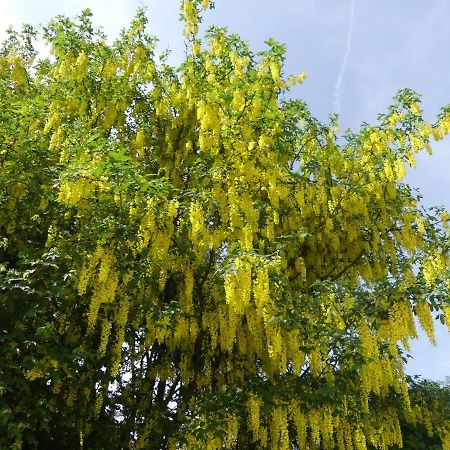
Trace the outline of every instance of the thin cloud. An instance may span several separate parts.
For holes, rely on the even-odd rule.
[[[340,68],[335,86],[333,97],[333,105],[334,111],[338,114],[340,114],[341,107],[342,93],[342,87],[344,74],[347,66],[350,53],[352,45],[354,24],[354,20],[355,0],[352,0],[350,10],[350,15],[348,31],[347,36],[346,47],[343,59]]]

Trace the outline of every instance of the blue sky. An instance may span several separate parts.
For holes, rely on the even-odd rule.
[[[294,94],[306,100],[313,114],[323,120],[339,108],[341,116],[341,129],[351,128],[357,130],[362,121],[373,123],[378,114],[384,112],[399,89],[409,87],[422,94],[424,117],[430,121],[450,100],[450,28],[447,21],[450,16],[450,2],[446,0],[339,0],[216,0],[216,9],[208,13],[204,23],[226,26],[251,44],[254,50],[263,49],[265,41],[269,36],[287,45],[286,72],[296,74],[304,70],[309,74],[305,84],[296,89]],[[179,22],[179,0],[42,0],[38,2],[26,0],[2,0],[0,8],[0,40],[9,24],[17,26],[22,23],[43,24],[58,13],[73,16],[88,7],[92,9],[95,23],[103,27],[107,35],[114,36],[128,24],[139,6],[148,6],[149,31],[160,38],[160,48],[171,48],[171,62],[176,63],[182,60],[184,52],[182,26]],[[407,182],[421,190],[425,205],[444,205],[450,210],[450,138],[435,145],[433,156],[419,155],[417,169],[408,172]],[[406,371],[439,381],[450,375],[450,337],[445,328],[437,324],[438,345],[433,348],[424,335],[412,344],[413,361],[408,364]]]

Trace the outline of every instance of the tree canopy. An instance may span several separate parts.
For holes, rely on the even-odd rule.
[[[285,47],[269,38],[266,50],[255,54],[244,40],[215,26],[199,34],[202,11],[210,8],[209,1],[183,0],[181,14],[185,23],[186,59],[178,68],[170,66],[165,55],[155,56],[156,38],[147,34],[145,12],[139,10],[130,26],[111,44],[92,24],[88,9],[74,20],[59,16],[44,28],[43,37],[52,52],[49,58],[40,57],[33,46],[37,33],[31,26],[9,34],[0,53],[0,447],[39,448],[252,449],[386,449],[402,445],[401,420],[426,426],[441,441],[444,449],[450,449],[450,422],[434,419],[433,410],[415,396],[404,372],[405,354],[419,324],[434,343],[434,318],[450,323],[449,278],[449,215],[444,209],[423,209],[418,192],[404,182],[406,167],[414,165],[415,154],[450,132],[450,108],[445,108],[432,124],[422,118],[419,95],[408,89],[399,92],[390,108],[374,125],[363,124],[358,132],[339,133],[336,115],[324,124],[311,115],[304,101],[287,97],[290,88],[306,76],[284,74]]]

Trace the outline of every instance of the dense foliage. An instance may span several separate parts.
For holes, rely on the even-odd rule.
[[[420,404],[429,411],[430,415],[422,422],[412,423],[408,422],[408,417],[401,417],[400,422],[403,438],[403,448],[406,450],[442,450],[442,441],[438,438],[439,428],[446,426],[450,420],[450,387],[449,380],[445,383],[439,383],[427,380],[415,379],[411,379],[409,383],[411,399],[416,403]]]
[[[112,45],[91,24],[89,10],[74,21],[60,16],[48,24],[43,35],[51,50],[50,58],[39,58],[33,46],[35,31],[27,26],[22,33],[11,32],[0,53],[0,447],[9,448],[287,449],[292,448],[386,449],[402,443],[401,421],[426,424],[434,417],[430,408],[413,395],[403,370],[403,354],[419,323],[434,342],[433,318],[449,322],[449,214],[443,210],[423,210],[417,193],[403,181],[407,165],[413,166],[415,154],[450,132],[450,111],[444,109],[434,124],[422,120],[418,94],[406,89],[398,94],[392,107],[372,127],[364,123],[359,132],[338,136],[337,117],[324,124],[312,117],[303,101],[286,99],[290,86],[303,81],[304,74],[288,77],[283,73],[284,46],[268,39],[266,51],[255,55],[240,38],[214,26],[199,37],[200,10],[208,8],[208,1],[182,1],[188,54],[178,69],[155,57],[155,39],[145,33],[146,17],[140,10],[129,28]],[[450,423],[444,419],[429,429],[450,449]]]

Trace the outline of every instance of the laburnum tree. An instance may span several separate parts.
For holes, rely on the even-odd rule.
[[[202,11],[210,8],[208,1],[186,0],[182,2],[187,57],[179,67],[171,67],[165,55],[155,57],[156,39],[146,33],[146,14],[139,10],[130,27],[112,43],[92,26],[88,9],[74,20],[59,16],[42,31],[52,55],[40,58],[35,49],[36,30],[27,25],[21,33],[11,31],[0,52],[0,442],[1,448],[128,449],[385,449],[402,446],[401,421],[423,425],[450,450],[450,422],[434,419],[434,409],[411,393],[403,367],[410,339],[416,338],[418,323],[434,343],[434,318],[450,323],[449,278],[449,214],[443,209],[424,210],[418,193],[403,181],[407,166],[414,166],[415,154],[450,132],[450,109],[444,109],[433,124],[422,119],[419,95],[404,89],[375,125],[363,124],[358,133],[339,134],[337,116],[324,123],[312,117],[304,102],[287,96],[291,86],[304,80],[304,74],[290,77],[284,73],[285,46],[268,39],[266,51],[255,54],[241,38],[215,26],[199,33]]]

